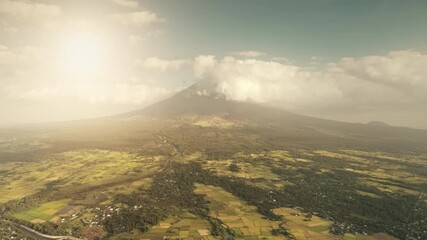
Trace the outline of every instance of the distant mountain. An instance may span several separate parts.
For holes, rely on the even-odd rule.
[[[391,126],[386,123],[379,121],[372,121],[365,124],[373,126],[379,126],[387,127]]]
[[[379,122],[372,122],[367,124],[349,123],[306,116],[275,108],[254,103],[231,101],[220,95],[211,95],[203,94],[198,88],[196,84],[171,97],[163,100],[143,109],[120,115],[120,118],[127,118],[144,117],[162,119],[181,119],[186,116],[213,116],[231,119],[240,119],[253,123],[250,128],[270,137],[274,136],[282,138],[288,138],[290,142],[298,138],[298,142],[310,143],[314,146],[324,143],[339,145],[350,147],[354,144],[361,144],[371,146],[381,146],[381,148],[404,148],[408,146],[414,146],[418,149],[421,144],[424,148],[427,144],[427,130],[423,130],[400,127],[395,127]]]

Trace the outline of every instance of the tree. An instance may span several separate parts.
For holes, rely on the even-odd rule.
[[[229,165],[229,170],[233,172],[239,172],[240,170],[239,166],[237,164],[233,163]]]

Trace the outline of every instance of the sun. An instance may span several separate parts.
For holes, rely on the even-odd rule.
[[[92,75],[97,73],[102,70],[103,64],[106,57],[106,53],[104,43],[101,37],[93,33],[89,32],[73,32],[66,35],[62,40],[60,46],[61,58],[60,60],[64,68],[68,74],[83,76]]]

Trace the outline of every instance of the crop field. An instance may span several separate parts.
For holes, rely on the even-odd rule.
[[[63,133],[49,133],[50,137],[22,139],[0,138],[0,151],[13,153],[29,152],[18,160],[5,158],[0,161],[0,202],[5,217],[12,217],[35,229],[54,235],[69,234],[82,238],[97,236],[109,239],[236,239],[284,239],[288,233],[298,239],[340,239],[391,240],[395,236],[422,236],[425,226],[427,164],[425,154],[409,152],[383,152],[377,149],[321,146],[317,148],[311,146],[289,145],[272,131],[267,133],[249,125],[240,126],[239,120],[218,116],[217,118],[197,117],[189,120],[180,118],[163,124],[169,126],[158,131],[149,130],[150,122],[138,121],[131,128],[125,124],[101,131],[106,126],[88,127],[77,132],[70,128],[71,135]],[[74,141],[83,137],[92,143]],[[44,151],[40,156],[32,151]]]
[[[333,173],[336,168],[361,175],[358,179],[359,184],[375,188],[386,193],[389,192],[408,194],[418,196],[421,192],[419,190],[408,186],[413,185],[421,185],[426,183],[426,175],[420,169],[427,168],[427,164],[424,156],[397,156],[380,152],[368,152],[352,150],[329,151],[323,150],[310,151],[304,150],[299,150],[293,154],[284,150],[274,150],[255,153],[238,153],[234,155],[233,160],[209,161],[205,164],[207,169],[211,169],[220,175],[229,176],[233,175],[238,177],[254,179],[258,178],[266,180],[262,183],[257,183],[258,186],[273,186],[270,181],[276,181],[280,178],[275,173],[271,171],[271,167],[284,167],[291,170],[305,169],[308,170],[315,166],[318,170],[317,174],[328,173]],[[228,167],[233,162],[237,162],[242,171],[238,172],[231,172]],[[294,183],[282,179],[276,186],[282,188]],[[330,166],[314,160],[319,157],[326,157],[331,164]],[[378,197],[376,194],[360,190],[358,193],[365,196]],[[402,161],[406,163],[409,167],[402,166]],[[401,184],[395,184],[399,182],[405,183],[405,186]]]
[[[184,212],[178,216],[172,216],[162,221],[158,224],[152,227],[151,229],[141,236],[141,239],[147,239],[145,240],[154,239],[187,239],[189,240],[204,239],[208,240],[213,239],[219,239],[211,235],[210,230],[211,227],[208,221],[201,219],[194,215],[188,212]]]
[[[277,237],[272,235],[271,232],[274,228],[278,228],[280,221],[272,221],[265,219],[262,215],[258,213],[255,206],[251,206],[221,188],[207,185],[197,184],[195,192],[199,194],[206,194],[206,197],[209,202],[210,215],[221,220],[236,233],[236,239],[281,239],[284,237]]]
[[[49,143],[44,142],[42,137],[38,136],[40,137],[23,138],[9,137],[11,138],[5,137],[0,137],[0,152],[10,152],[14,153],[30,151],[35,150],[46,149],[51,147]]]
[[[407,194],[417,196],[421,193],[419,189],[410,188],[406,187],[401,184],[396,184],[396,182],[402,182],[408,185],[423,185],[426,181],[426,176],[419,172],[410,171],[412,170],[411,168],[402,166],[401,162],[404,161],[408,165],[413,164],[421,169],[427,168],[427,164],[423,157],[409,156],[394,156],[390,154],[378,152],[368,152],[349,150],[343,150],[339,152],[319,151],[313,152],[319,156],[324,156],[348,163],[348,167],[344,170],[351,172],[357,173],[363,176],[359,178],[359,183],[369,186],[374,187],[381,191]],[[367,196],[375,197],[375,194],[363,192],[359,194]]]
[[[279,208],[274,210],[275,213],[284,217],[285,226],[289,229],[296,239],[302,239],[300,240],[309,239],[320,239],[318,240],[327,239],[339,239],[348,240],[352,239],[365,240],[395,240],[397,239],[387,234],[380,234],[368,236],[364,235],[345,234],[342,236],[338,236],[330,233],[330,227],[332,226],[333,222],[319,217],[314,215],[309,216],[305,213],[299,210],[291,208]]]
[[[201,194],[205,194],[209,204],[210,212],[211,216],[220,219],[230,228],[235,232],[236,239],[283,239],[283,236],[272,236],[272,230],[278,228],[279,224],[284,223],[284,225],[296,239],[324,239],[337,240],[341,239],[346,240],[352,239],[369,240],[381,239],[386,240],[394,240],[395,238],[387,234],[376,234],[368,236],[364,235],[346,234],[341,236],[332,234],[330,231],[333,222],[314,215],[309,215],[299,210],[291,208],[282,208],[274,209],[274,213],[283,217],[283,221],[274,221],[268,220],[258,213],[256,207],[247,204],[230,193],[221,188],[208,185],[196,184],[196,193]]]
[[[29,221],[35,223],[39,223],[52,220],[56,215],[61,214],[61,210],[64,209],[63,214],[67,212],[68,212],[67,206],[70,201],[69,199],[64,199],[66,200],[54,201],[45,203],[35,208],[30,209],[20,212],[16,213],[14,216],[19,219]]]
[[[75,187],[79,185],[92,185],[101,184],[119,178],[146,175],[151,174],[156,171],[164,160],[161,156],[145,157],[126,152],[111,151],[105,150],[94,149],[92,150],[72,151],[54,155],[48,158],[39,161],[26,163],[19,162],[15,163],[10,162],[0,163],[3,174],[0,175],[0,191],[5,194],[0,195],[0,203],[30,195],[44,189],[46,185],[52,182],[56,182],[59,186],[68,188]]]
[[[270,168],[260,164],[256,165],[249,162],[243,162],[239,163],[240,171],[236,172],[230,171],[229,166],[236,161],[232,160],[223,160],[219,161],[215,160],[206,161],[205,168],[211,170],[215,171],[217,175],[227,176],[232,175],[238,177],[249,179],[253,179],[262,178],[271,180],[278,179],[277,175],[271,172]]]

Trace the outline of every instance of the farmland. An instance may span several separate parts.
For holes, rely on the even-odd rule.
[[[51,221],[54,217],[57,214],[68,205],[69,201],[69,199],[65,200],[59,201],[54,201],[42,204],[40,206],[17,213],[14,215],[16,218],[35,223],[38,223],[47,221]],[[64,211],[65,215],[68,211]]]
[[[326,141],[316,144],[278,138],[275,132],[259,131],[256,123],[221,117],[238,125],[227,125],[215,118],[191,116],[191,125],[187,117],[170,120],[132,120],[126,125],[107,122],[52,131],[48,134],[40,134],[3,141],[1,156],[9,156],[0,160],[0,199],[3,216],[47,234],[68,235],[90,239],[157,239],[165,237],[172,239],[386,239],[424,236],[427,206],[426,183],[426,155],[419,151],[389,151],[383,148],[360,145],[337,147]],[[83,137],[87,142],[79,142]]]

